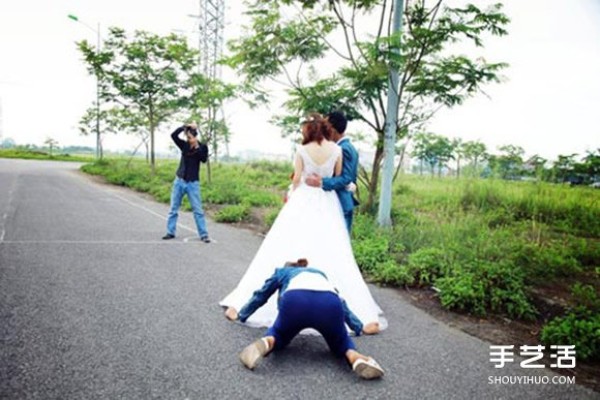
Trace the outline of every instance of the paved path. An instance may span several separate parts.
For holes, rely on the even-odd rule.
[[[159,237],[164,233],[167,207],[127,190],[96,183],[77,172],[77,164],[0,159],[0,398],[29,399],[459,399],[599,399],[600,395],[577,385],[488,385],[489,375],[553,375],[548,368],[537,372],[519,369],[516,364],[499,371],[490,364],[488,344],[444,325],[404,301],[394,290],[371,287],[390,322],[390,328],[378,336],[357,338],[358,348],[375,356],[387,370],[387,376],[380,382],[361,382],[352,375],[343,362],[330,357],[324,343],[316,337],[299,337],[286,352],[269,357],[255,372],[246,371],[237,360],[237,352],[262,332],[225,321],[216,302],[235,286],[262,239],[247,231],[213,223],[208,226],[217,243],[206,245],[194,240],[193,222],[188,212],[183,215],[177,241],[162,242]]]

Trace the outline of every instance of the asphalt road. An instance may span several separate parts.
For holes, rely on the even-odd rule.
[[[263,332],[225,321],[217,303],[236,284],[262,240],[253,233],[210,222],[210,233],[218,242],[208,245],[196,241],[190,213],[182,215],[178,240],[164,242],[159,239],[164,232],[167,207],[130,191],[97,183],[77,172],[77,164],[0,159],[0,398],[15,399],[488,399],[599,399],[599,394],[578,385],[539,384],[489,385],[488,376],[555,376],[549,368],[538,370],[520,369],[517,362],[496,370],[489,360],[489,344],[446,326],[405,302],[394,290],[371,287],[388,318],[390,327],[378,336],[356,338],[359,349],[374,356],[388,370],[384,380],[373,382],[359,381],[343,362],[330,356],[323,341],[316,337],[298,337],[287,351],[269,357],[255,372],[246,371],[238,361],[237,352]]]

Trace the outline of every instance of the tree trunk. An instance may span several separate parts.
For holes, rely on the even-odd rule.
[[[153,176],[155,173],[155,128],[154,113],[152,99],[150,98],[149,110],[148,115],[149,119],[150,147],[150,158],[151,170]]]
[[[460,157],[458,157],[457,160],[457,170],[456,175],[457,179],[460,178]]]
[[[368,198],[366,203],[364,209],[370,212],[374,210],[375,202],[375,198],[377,194],[378,185],[379,181],[379,176],[381,165],[381,160],[383,156],[383,147],[377,146],[373,161],[371,176],[368,189]]]
[[[209,185],[211,182],[212,177],[211,172],[211,164],[210,157],[208,157],[207,160],[206,164],[207,168],[207,178]]]
[[[393,179],[394,183],[399,173],[402,168],[406,151],[406,146],[404,146],[401,151],[400,156],[399,163],[397,167],[394,175]]]
[[[150,161],[152,173],[153,175],[155,172],[155,143],[154,130],[155,130],[152,122],[151,121],[150,132]]]

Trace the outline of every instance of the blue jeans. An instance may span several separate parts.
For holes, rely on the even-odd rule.
[[[176,178],[173,183],[171,198],[171,206],[167,222],[167,234],[175,235],[178,216],[178,212],[181,206],[184,194],[187,194],[193,213],[199,236],[202,238],[208,237],[205,218],[202,205],[199,181],[187,182],[180,178]]]

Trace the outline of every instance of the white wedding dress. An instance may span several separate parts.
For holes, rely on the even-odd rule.
[[[301,184],[293,192],[279,214],[246,272],[237,286],[219,305],[226,307],[232,307],[239,311],[251,297],[254,291],[262,287],[265,281],[273,274],[275,269],[283,266],[286,261],[294,261],[300,258],[307,258],[310,267],[315,267],[325,272],[331,282],[338,290],[341,297],[346,300],[349,307],[364,324],[376,321],[380,323],[380,329],[386,329],[387,323],[380,308],[374,300],[360,272],[354,257],[341,206],[335,191],[326,191],[303,184],[305,176],[315,173],[323,177],[332,177],[336,162],[341,153],[341,148],[336,146],[336,149],[325,163],[317,166],[302,145],[297,152],[302,159],[304,167]],[[269,301],[249,318],[246,323],[255,327],[267,327],[272,325],[277,315],[277,296],[272,296]]]

